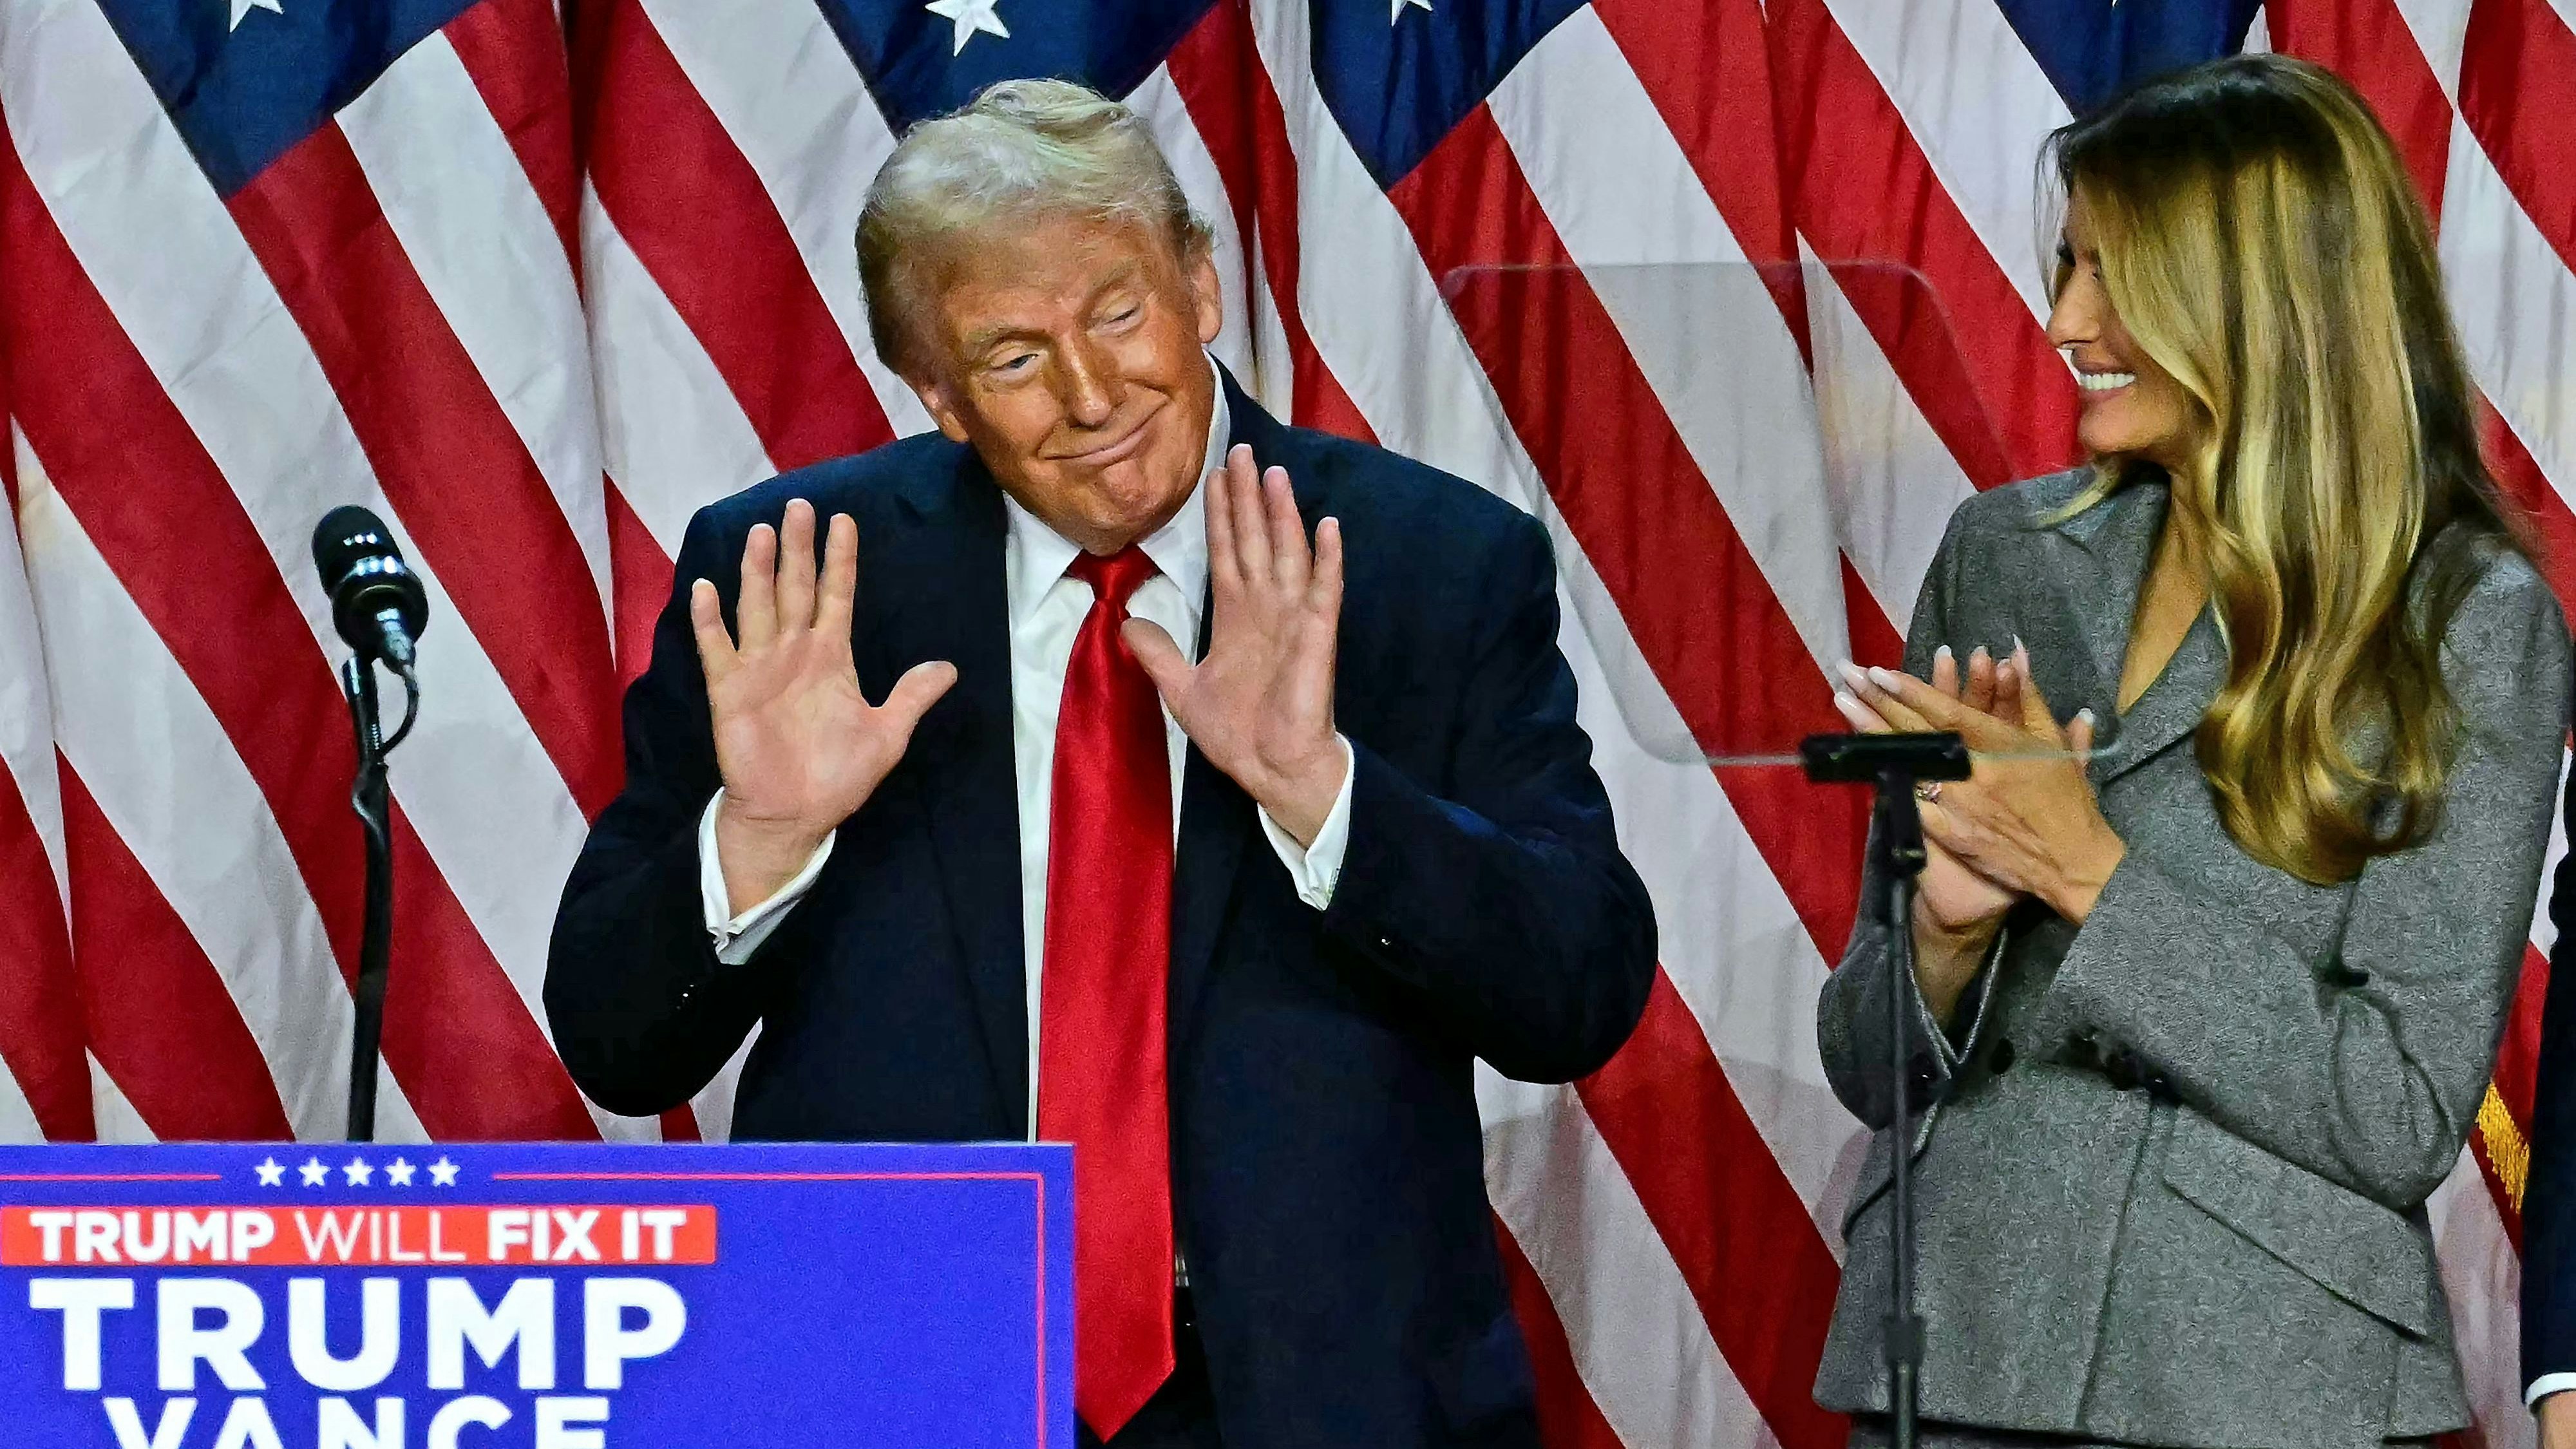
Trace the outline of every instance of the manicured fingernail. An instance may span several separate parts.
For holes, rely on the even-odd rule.
[[[1849,717],[1855,714],[1859,707],[1857,697],[1845,691],[1836,691],[1833,696],[1833,702],[1838,711]]]
[[[1972,649],[1971,658],[1972,663],[1979,660],[1990,660],[1991,656],[1987,647],[1981,644]]]
[[[2018,633],[2014,637],[2014,654],[2018,657],[2027,657],[2027,647]]]
[[[1871,683],[1880,689],[1891,693],[1895,692],[1898,686],[1897,676],[1891,671],[1880,667],[1873,666],[1866,671],[1866,676]]]
[[[1950,646],[1945,644],[1937,647],[1934,656],[1936,663],[1947,663],[1954,661],[1954,655]]]
[[[1851,660],[1838,661],[1835,667],[1836,671],[1856,690],[1865,686],[1868,681],[1868,673]]]
[[[2093,711],[2088,708],[2079,709],[2072,722],[2080,722],[2089,728],[2095,725],[2096,717]]]

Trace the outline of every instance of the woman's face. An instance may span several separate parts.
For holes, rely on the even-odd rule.
[[[2058,261],[2059,284],[2047,331],[2052,344],[2065,353],[2076,371],[2082,395],[2078,437],[2089,453],[2099,456],[2136,456],[2176,469],[2188,458],[2192,412],[2189,396],[2179,383],[2135,345],[2115,312],[2102,280],[2093,232],[2081,202],[2069,205]]]

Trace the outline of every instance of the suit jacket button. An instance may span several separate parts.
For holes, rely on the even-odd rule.
[[[2107,1055],[2100,1071],[2118,1091],[2127,1092],[2139,1086],[2141,1078],[2140,1065],[2134,1054],[2125,1047]]]
[[[2000,1076],[2010,1070],[2016,1059],[2016,1049],[2010,1037],[1999,1037],[1989,1057],[1989,1069],[1992,1075]]]

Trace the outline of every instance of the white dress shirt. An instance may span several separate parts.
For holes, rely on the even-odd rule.
[[[1081,550],[1006,495],[1005,584],[1009,620],[1014,757],[1017,786],[1029,1055],[1029,1129],[1034,1138],[1040,1054],[1041,992],[1056,726],[1072,648],[1093,601],[1090,586],[1066,573]],[[1160,572],[1138,587],[1129,604],[1130,615],[1159,625],[1195,663],[1208,571],[1203,480],[1172,519],[1139,544]],[[770,898],[738,913],[733,913],[717,854],[715,826],[720,790],[700,818],[699,841],[704,916],[720,962],[739,964],[751,956],[810,889],[830,853],[838,831],[827,836],[797,875]],[[1302,847],[1263,809],[1258,809],[1259,824],[1306,904],[1319,910],[1329,905],[1347,845],[1354,772],[1345,740],[1345,772],[1339,793],[1312,846]],[[1228,404],[1219,383],[1201,479],[1221,465],[1231,431]],[[1176,841],[1188,739],[1166,708]]]
[[[2526,1390],[2525,1402],[2528,1407],[2537,1410],[2541,1400],[2551,1395],[2576,1389],[2576,1372],[2558,1372],[2543,1375],[2533,1381]]]

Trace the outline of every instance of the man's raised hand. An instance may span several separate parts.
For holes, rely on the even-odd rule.
[[[1311,845],[1338,797],[1347,765],[1334,723],[1333,688],[1343,581],[1342,543],[1337,519],[1321,520],[1311,552],[1285,471],[1275,467],[1259,475],[1249,447],[1238,445],[1204,483],[1212,607],[1208,654],[1193,667],[1168,635],[1150,622],[1130,618],[1122,635],[1149,674],[1174,718],[1211,763],[1231,777],[1299,843]]]
[[[714,742],[723,788],[717,815],[718,854],[733,912],[764,900],[796,875],[827,835],[856,812],[900,760],[922,715],[956,680],[956,669],[947,662],[920,663],[900,678],[882,706],[869,705],[856,678],[851,635],[857,573],[858,527],[847,514],[832,517],[820,580],[814,565],[814,508],[801,498],[786,505],[782,534],[763,523],[750,530],[742,559],[734,638],[724,627],[716,586],[703,577],[692,584],[689,610],[709,697]]]

